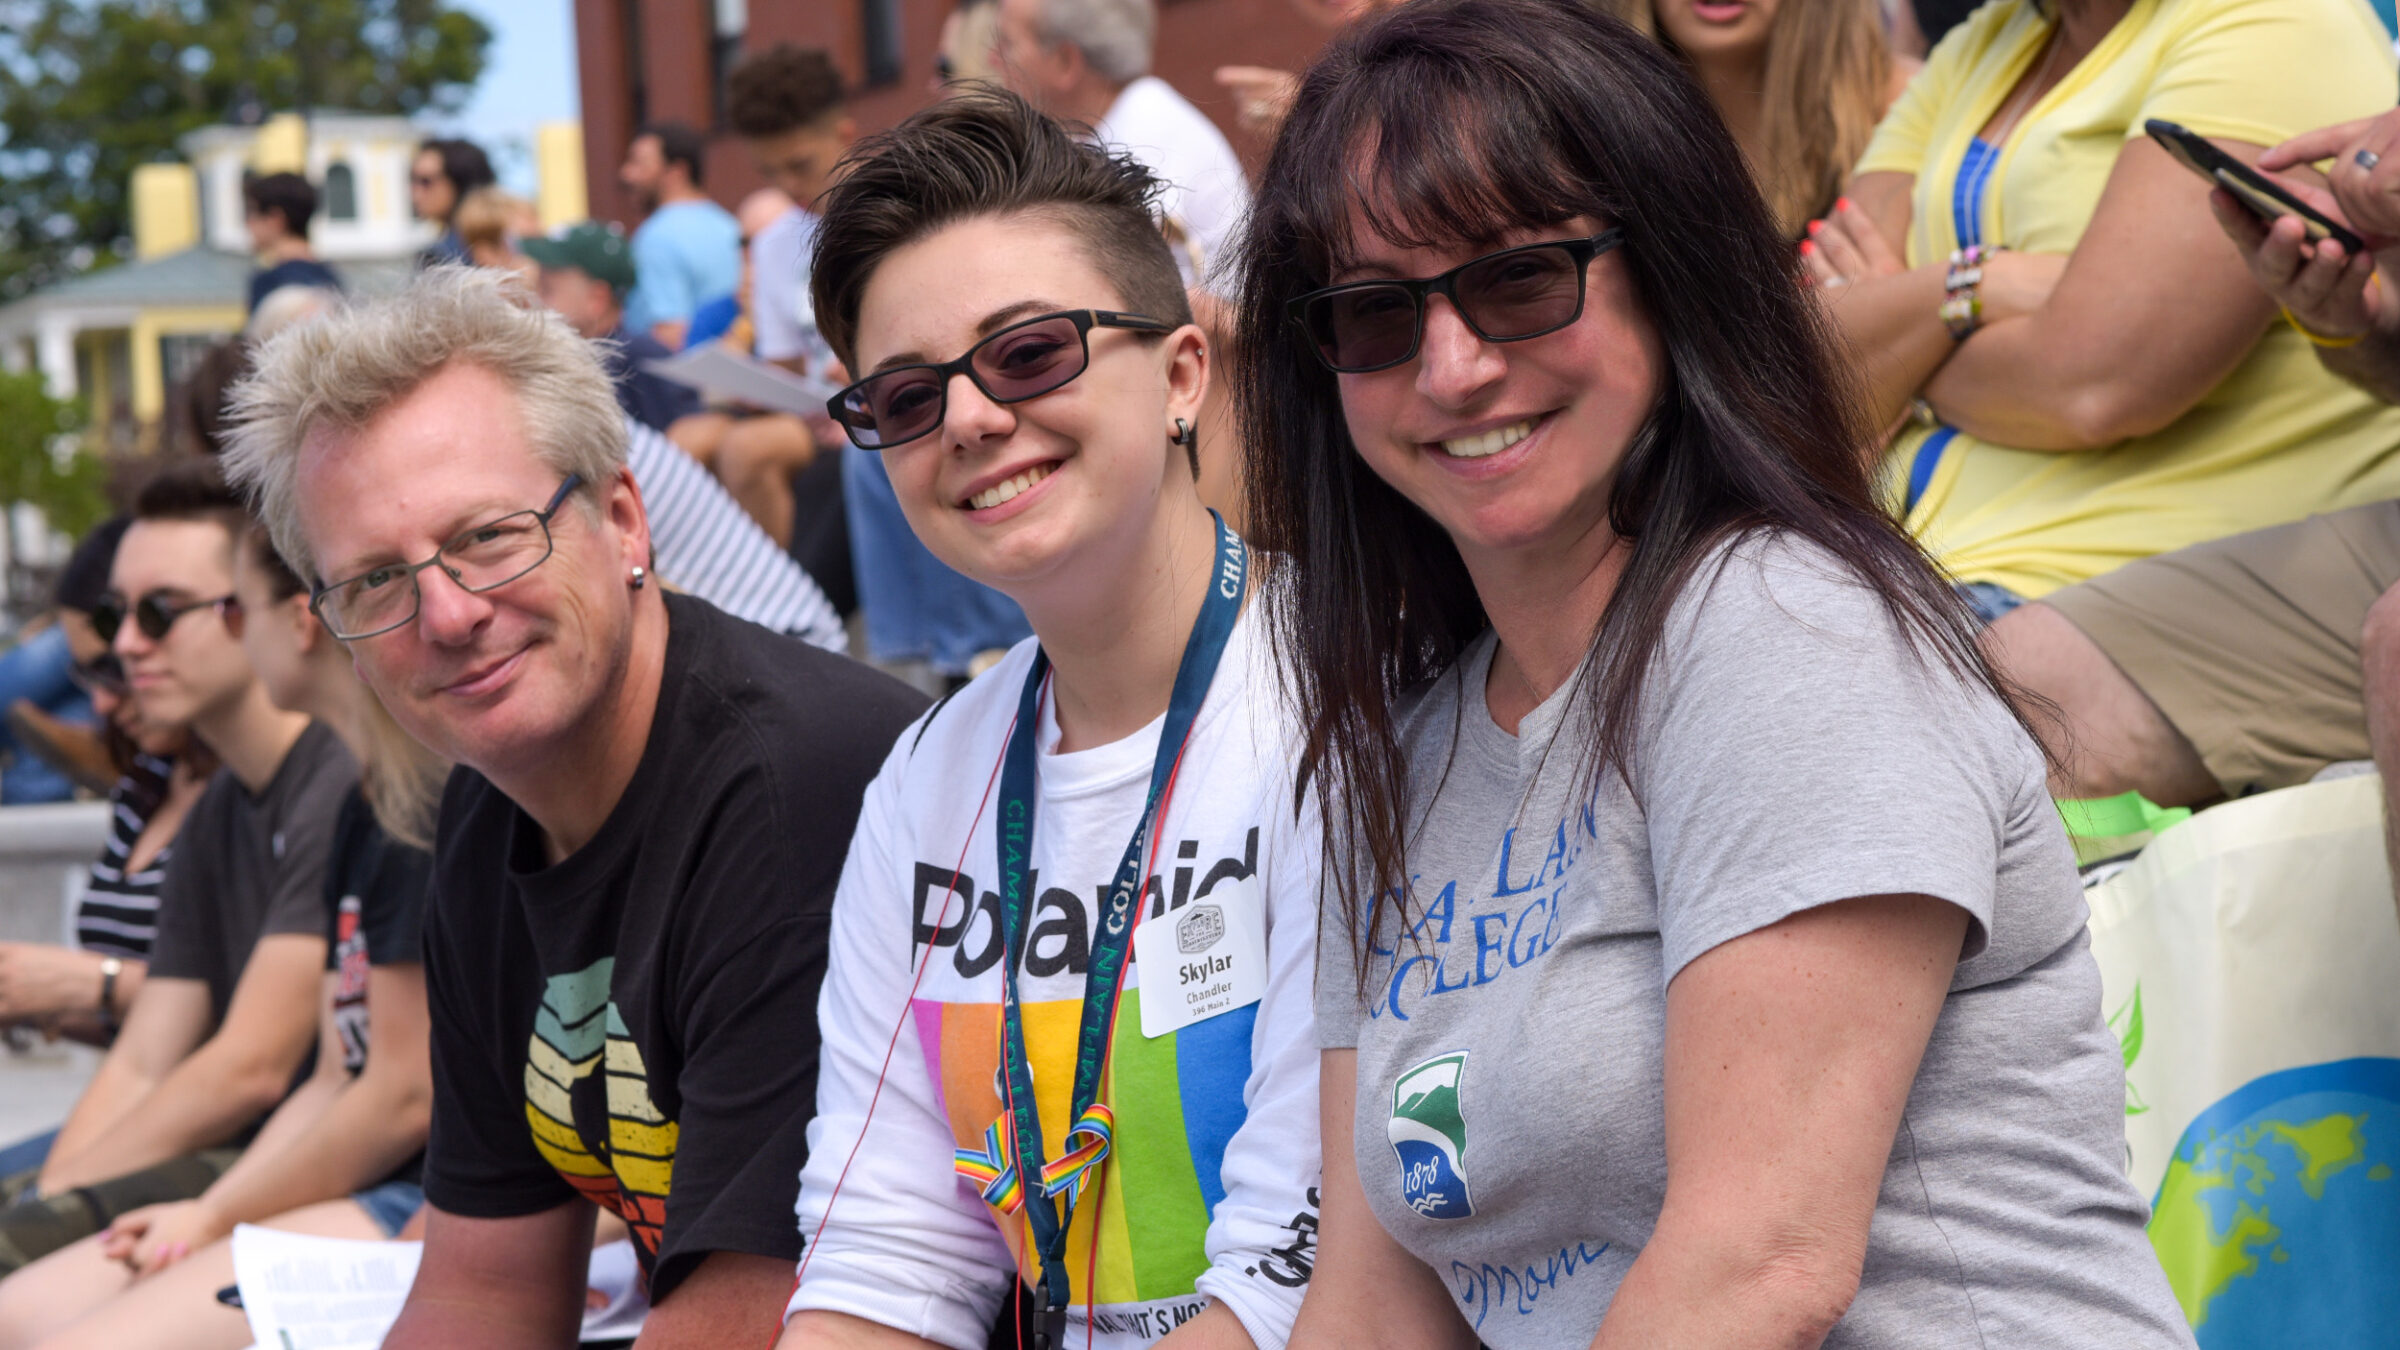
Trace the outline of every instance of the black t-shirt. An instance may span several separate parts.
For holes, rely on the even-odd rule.
[[[197,978],[209,986],[214,1017],[222,1019],[252,951],[263,937],[292,934],[320,936],[326,931],[325,890],[334,823],[358,776],[354,759],[326,725],[312,722],[294,743],[266,787],[254,796],[230,770],[219,770],[178,831],[173,859],[162,885],[158,932],[151,952],[150,978]]]
[[[731,617],[693,598],[667,595],[670,633],[654,723],[634,778],[594,839],[559,864],[545,867],[538,826],[478,773],[461,768],[445,791],[425,938],[436,1100],[424,1182],[430,1203],[457,1215],[498,1218],[540,1212],[582,1194],[628,1221],[657,1302],[713,1250],[797,1259],[800,1242],[792,1212],[816,1087],[816,1013],[832,898],[865,787],[924,698],[872,669]]]
[[[336,823],[325,891],[328,944],[327,970],[337,976],[331,1011],[342,1047],[344,1070],[354,1078],[364,1069],[371,1039],[369,968],[421,962],[421,930],[431,863],[430,854],[390,838],[381,828],[361,790],[354,788],[342,803]],[[422,1152],[393,1171],[387,1179],[417,1180]]]
[[[344,289],[339,276],[326,265],[314,259],[291,259],[254,271],[248,282],[247,310],[253,314],[265,297],[281,287],[297,285],[328,288],[338,291]]]

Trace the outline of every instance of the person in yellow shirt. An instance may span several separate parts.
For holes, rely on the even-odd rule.
[[[1985,649],[2019,687],[2035,695],[2023,708],[2050,751],[2052,792],[2062,797],[2104,797],[2135,790],[2164,805],[2193,805],[2306,782],[2330,764],[2372,758],[2388,782],[2400,781],[2400,501],[2385,500],[2209,542],[2142,561],[2022,607],[1985,631]],[[2323,130],[2277,147],[2260,161],[2270,171],[2327,159],[2331,194],[2297,190],[2365,238],[2371,251],[2351,255],[2335,240],[2309,245],[2297,219],[2265,226],[2222,194],[2211,205],[2260,286],[2314,342],[2322,367],[2385,403],[2400,399],[2400,110]],[[2400,877],[2400,822],[2387,812],[2386,843]]]
[[[2301,132],[2390,108],[2395,76],[2392,44],[2363,4],[2341,0],[2024,0],[1986,5],[1944,40],[1870,142],[1846,197],[1802,250],[1831,317],[1855,349],[1874,412],[1896,431],[1884,453],[1888,498],[1986,618],[2141,557],[2400,493],[2400,413],[2323,371],[2302,335],[2284,325],[2208,212],[2206,182],[2173,162],[2142,130],[2150,117],[2178,122],[2246,162]]]

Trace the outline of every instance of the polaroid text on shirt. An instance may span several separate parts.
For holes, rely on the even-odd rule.
[[[1429,1058],[1403,1071],[1395,1082],[1394,1103],[1386,1131],[1400,1167],[1402,1200],[1418,1213],[1429,1219],[1462,1219],[1474,1215],[1464,1159],[1467,1143],[1461,1090],[1469,1052],[1460,1051]]]
[[[912,965],[919,947],[952,948],[955,973],[970,980],[993,968],[999,961],[1003,942],[998,892],[981,890],[974,878],[955,865],[919,861],[914,865]],[[1088,887],[1095,900],[1088,908],[1078,893],[1063,887],[1040,888],[1038,868],[1027,874],[1026,887],[1035,897],[1031,925],[1018,958],[1019,971],[1032,978],[1086,974],[1096,914],[1105,908],[1110,882],[1101,879]],[[1179,841],[1174,852],[1180,863],[1171,872],[1154,870],[1144,883],[1145,921],[1178,912],[1212,894],[1221,883],[1250,879],[1256,872],[1260,832],[1255,824],[1247,828],[1241,856],[1222,856],[1202,870],[1197,861],[1202,843],[1189,837]],[[960,918],[936,928],[935,918],[961,914]],[[957,902],[973,898],[971,909]]]

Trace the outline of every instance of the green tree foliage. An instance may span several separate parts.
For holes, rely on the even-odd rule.
[[[0,373],[0,507],[22,501],[40,507],[55,527],[77,537],[109,512],[105,490],[106,469],[97,456],[74,450],[68,438],[83,426],[83,410],[78,403],[50,397],[39,372]]]
[[[443,0],[0,0],[0,300],[121,255],[128,249],[131,224],[127,180],[136,164],[177,157],[176,139],[248,105],[265,112],[326,108],[407,115],[455,113],[482,72],[490,30]]]

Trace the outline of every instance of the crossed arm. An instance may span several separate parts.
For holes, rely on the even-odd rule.
[[[1947,260],[1906,267],[1897,244],[1910,228],[1913,176],[1895,173],[1862,174],[1815,240],[1808,264],[1832,319],[1861,363],[1878,425],[1894,425],[1914,397],[1924,396],[1943,421],[1981,439],[2015,448],[2054,451],[2094,450],[2162,429],[2188,412],[2246,357],[2274,312],[2209,216],[2208,185],[2145,138],[2124,145],[2088,226],[2069,255],[2002,252],[1984,267],[1984,325],[1963,341],[1953,341],[1938,316]],[[2261,147],[2221,139],[2215,143],[2246,163],[2259,159]]]
[[[1654,1234],[1628,1270],[1592,1350],[1688,1346],[1727,1350],[1807,1350],[1820,1344],[1846,1310],[1862,1275],[1870,1223],[1903,1108],[1952,978],[1968,921],[1965,911],[1927,896],[1862,897],[1808,910],[1712,949],[1692,961],[1668,986],[1665,1058],[1666,1193]],[[1385,1233],[1369,1210],[1353,1159],[1355,1052],[1326,1051],[1321,1085],[1325,1158],[1319,1258],[1291,1343],[1306,1350],[1468,1350],[1476,1341],[1438,1277]]]

